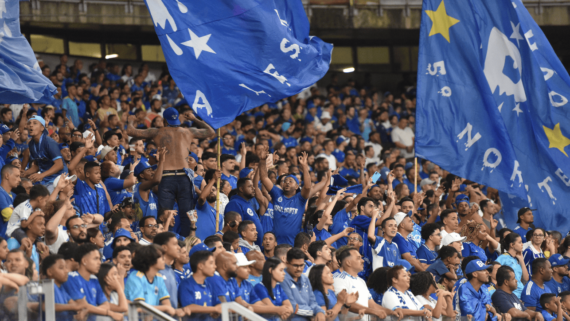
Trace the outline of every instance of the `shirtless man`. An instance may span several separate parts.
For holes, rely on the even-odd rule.
[[[153,139],[158,148],[165,147],[167,151],[166,162],[164,165],[163,175],[159,185],[157,195],[161,208],[172,210],[175,202],[178,204],[180,216],[180,223],[176,231],[180,235],[185,237],[190,234],[190,221],[188,216],[184,214],[196,207],[191,192],[192,184],[183,168],[188,167],[188,160],[190,153],[191,143],[194,138],[201,139],[210,137],[215,135],[215,131],[206,123],[196,118],[192,111],[186,111],[183,116],[190,120],[196,128],[180,128],[179,112],[172,107],[165,110],[163,114],[164,118],[168,122],[168,127],[158,128],[153,128],[141,130],[134,127],[134,116],[130,116],[127,134],[132,137],[137,137],[147,139]]]

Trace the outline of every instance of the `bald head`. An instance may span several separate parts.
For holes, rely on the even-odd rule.
[[[237,259],[233,253],[229,252],[223,252],[216,257],[216,264],[218,273],[227,281],[229,278],[236,277],[237,265]]]
[[[250,268],[260,272],[264,269],[263,268],[265,261],[265,257],[262,252],[255,250],[253,250],[246,253],[246,258],[250,261],[255,261],[255,263],[250,266]]]

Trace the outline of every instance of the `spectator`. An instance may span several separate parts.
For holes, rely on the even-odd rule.
[[[538,258],[543,258],[545,257],[541,247],[543,242],[545,242],[546,232],[543,228],[537,228],[528,231],[527,233],[528,237],[526,237],[529,241],[523,245],[527,248],[523,250],[523,254],[525,265],[528,271],[529,275],[532,275],[531,267],[534,260]]]
[[[210,314],[218,315],[221,314],[221,304],[214,305],[213,300],[213,292],[210,286],[208,278],[213,277],[216,271],[216,263],[212,252],[207,250],[190,250],[190,261],[191,269],[194,273],[187,279],[182,280],[179,289],[179,301],[185,313],[190,314],[197,315],[199,320],[207,320]]]
[[[293,314],[294,310],[290,299],[281,285],[284,283],[287,273],[285,270],[285,264],[276,258],[269,258],[265,263],[263,269],[263,278],[262,282],[255,285],[254,290],[256,297],[266,305],[276,307],[267,313],[261,314],[261,316],[269,320],[273,321],[281,319],[286,320]]]
[[[249,304],[253,304],[259,301],[259,299],[256,295],[253,288],[252,284],[248,282],[250,269],[250,266],[256,262],[254,261],[249,261],[243,253],[239,253],[235,255],[237,260],[237,264],[236,277],[235,278],[238,292],[241,293],[242,300]],[[256,306],[253,311],[259,312],[261,311],[256,311]]]
[[[532,278],[524,287],[521,295],[521,299],[527,308],[541,313],[541,307],[540,300],[542,295],[546,293],[552,293],[549,287],[544,284],[552,279],[552,269],[549,261],[545,258],[540,258],[533,261],[532,268]]]
[[[527,207],[524,207],[519,210],[517,214],[518,218],[517,223],[518,225],[512,230],[521,236],[523,244],[527,242],[526,236],[529,230],[533,228],[534,217],[532,212],[533,210]]]
[[[127,300],[125,296],[124,285],[121,274],[125,274],[119,272],[117,267],[109,263],[102,263],[97,275],[100,285],[109,303],[110,310],[114,312],[123,313],[128,312],[128,307]]]
[[[351,307],[357,300],[359,295],[357,291],[347,295],[346,288],[339,292],[338,298],[334,291],[334,279],[330,269],[325,265],[320,264],[314,265],[314,269],[312,269],[308,276],[317,302],[326,313],[328,319],[340,320],[339,315],[340,314],[346,315]]]
[[[139,222],[139,226],[142,233],[142,238],[138,241],[142,245],[148,245],[152,244],[154,239],[158,232],[158,225],[156,219],[152,216],[144,216]]]
[[[16,207],[9,218],[6,230],[6,236],[11,237],[14,232],[21,228],[26,229],[31,221],[37,216],[40,215],[41,209],[45,206],[50,196],[48,189],[42,185],[36,185],[30,189],[30,198],[24,202],[16,206]]]
[[[214,297],[214,304],[219,304],[223,301],[219,298],[223,297],[228,302],[234,301],[248,308],[250,307],[250,304],[243,299],[236,281],[235,279],[237,268],[237,259],[234,253],[227,252],[221,252],[216,258],[216,265],[218,274],[209,279],[212,290],[212,293]]]
[[[522,256],[523,244],[522,239],[518,233],[511,233],[505,236],[501,244],[501,248],[504,254],[503,254],[495,261],[502,265],[511,267],[514,271],[517,282],[517,289],[512,292],[520,299],[524,285],[529,279],[529,273],[525,266],[523,255]]]
[[[278,245],[277,241],[276,240],[276,235],[272,232],[266,232],[264,236],[263,237],[263,253],[266,259],[270,257],[272,257],[276,256],[275,254],[275,250]]]
[[[428,223],[423,226],[421,230],[421,237],[425,242],[417,251],[417,256],[419,261],[424,264],[431,265],[434,263],[438,255],[436,251],[441,244],[442,239],[440,230],[435,223]]]
[[[442,276],[445,275],[449,279],[457,279],[456,271],[458,270],[461,260],[461,256],[454,247],[448,246],[443,246],[440,250],[436,261],[427,268],[426,271],[431,272],[434,276],[436,282],[439,282]]]
[[[253,221],[245,220],[240,223],[238,230],[242,238],[239,239],[239,247],[241,248],[241,252],[245,254],[251,250],[255,250],[260,251],[260,247],[254,243],[258,238],[258,232]]]
[[[548,293],[541,296],[540,301],[542,309],[542,315],[545,321],[551,321],[553,320],[560,321],[564,320],[564,313],[561,302],[560,298],[554,294]]]
[[[252,201],[254,202],[255,191],[252,180],[246,177],[247,178],[240,178],[237,182],[236,189],[237,187],[237,194],[233,195],[225,208],[225,215],[231,211],[239,213],[242,221],[252,221],[255,225],[256,230],[260,235],[264,235],[264,231],[258,214],[255,210],[255,206],[252,206]],[[262,238],[258,238],[254,241],[257,246],[261,246],[262,242]]]
[[[255,262],[249,266],[250,270],[249,271],[249,276],[247,280],[253,287],[262,281],[262,277],[264,262],[265,264],[266,259],[263,254],[259,251],[254,250],[249,252],[245,255],[248,260]]]
[[[105,246],[105,239],[101,231],[97,228],[91,228],[87,229],[87,236],[90,243],[95,244],[100,252]],[[103,254],[101,257],[102,262],[108,261],[107,260]]]
[[[398,229],[398,233],[394,236],[393,240],[399,248],[402,258],[407,261],[413,266],[415,271],[424,271],[426,267],[417,259],[416,250],[414,246],[407,238],[410,233],[413,232],[413,227],[414,223],[412,219],[405,213],[399,212],[394,216]]]
[[[459,302],[459,308],[461,312],[461,316],[471,317],[472,320],[483,321],[487,318],[487,311],[496,316],[496,310],[490,305],[486,305],[487,301],[485,297],[486,287],[483,285],[489,282],[489,273],[487,270],[490,266],[485,265],[480,259],[474,259],[468,263],[465,270],[465,274],[467,278],[467,282],[459,288],[457,294]],[[491,316],[494,321],[496,317]]]
[[[196,224],[196,236],[202,240],[216,232],[217,215],[216,208],[216,196],[217,190],[215,187],[216,180],[221,179],[221,170],[216,170],[214,171],[208,171],[206,174],[207,185],[203,189],[197,201],[196,208],[197,213],[200,220]],[[221,229],[223,220],[223,219],[219,221],[218,229]]]
[[[128,246],[118,246],[113,249],[112,263],[116,266],[119,273],[119,275],[122,270],[123,274],[124,275],[120,275],[125,281],[132,267],[132,253]]]
[[[553,271],[552,278],[550,281],[545,282],[545,285],[550,289],[551,293],[558,295],[563,292],[570,290],[570,280],[568,276],[568,263],[570,263],[570,260],[563,257],[559,254],[554,254],[548,259],[551,265]]]
[[[502,266],[497,270],[496,281],[497,289],[492,296],[492,301],[497,311],[502,314],[509,313],[513,319],[523,319],[534,320],[532,319],[540,320],[541,318],[536,316],[540,313],[526,308],[523,302],[518,298],[514,292],[517,288],[517,282],[514,270],[508,266]]]
[[[413,274],[410,279],[410,290],[420,305],[431,307],[432,320],[442,321],[442,316],[451,317],[455,317],[455,313],[452,302],[453,294],[447,291],[439,289],[438,288],[431,274],[427,272],[418,272],[420,273]],[[437,300],[432,297],[432,295],[437,295]]]
[[[156,235],[153,240],[153,244],[160,246],[163,254],[164,267],[158,271],[164,280],[165,285],[167,290],[170,295],[170,299],[171,305],[174,309],[178,309],[178,285],[176,281],[176,276],[172,266],[176,258],[179,256],[180,248],[178,240],[173,232],[163,232]],[[180,314],[182,310],[177,310],[177,313]]]
[[[136,184],[136,177],[134,174],[135,169],[138,164],[138,160],[130,164],[129,175],[124,179],[119,178],[122,172],[120,166],[110,161],[104,161],[101,165],[101,176],[111,198],[112,206],[119,204],[127,197],[132,196],[126,191]]]
[[[9,224],[9,220],[13,214],[14,208],[13,204],[13,200],[15,196],[11,191],[19,185],[21,181],[20,176],[20,170],[12,165],[6,165],[1,168],[0,174],[1,178],[0,187],[0,207],[0,211],[2,215],[2,219],[0,221],[0,237],[5,237],[6,233],[7,225]]]
[[[315,241],[310,244],[308,250],[309,255],[313,258],[313,265],[307,268],[303,273],[304,275],[308,277],[310,272],[311,268],[318,264],[325,265],[332,259],[331,255],[331,251],[329,246],[326,242],[322,241]]]
[[[106,196],[107,195],[106,191],[101,184],[101,170],[100,166],[97,162],[91,161],[84,165],[85,180],[78,179],[75,189],[75,198],[82,212],[82,213],[97,214],[103,215],[110,211],[111,207],[110,203]],[[101,224],[102,220],[96,220]]]

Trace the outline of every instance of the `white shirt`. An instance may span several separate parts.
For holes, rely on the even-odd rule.
[[[139,242],[140,245],[150,245],[153,243],[147,240],[144,237],[140,239]]]
[[[69,241],[69,236],[64,226],[60,225],[59,224],[57,232],[58,234],[57,238],[53,244],[49,245],[47,245],[49,249],[51,254],[57,254],[59,249],[62,244]]]
[[[423,305],[418,302],[414,295],[409,290],[404,293],[401,292],[394,287],[390,287],[383,297],[382,302],[382,306],[390,310],[394,310],[399,308],[418,311],[423,309]],[[414,317],[408,317],[401,320],[412,320],[417,319]]]
[[[338,275],[334,279],[334,287],[336,295],[344,289],[349,294],[357,292],[359,293],[359,297],[356,303],[364,307],[368,308],[369,306],[368,302],[372,297],[367,286],[365,281],[359,277],[354,277],[346,272],[344,271]],[[357,314],[348,311],[347,318],[358,318],[358,314]],[[367,316],[360,320],[368,320]]]
[[[374,151],[374,155],[377,159],[381,153],[382,149],[383,149],[381,145],[376,143],[371,142],[367,142],[366,141],[365,146],[372,146]]]
[[[333,127],[330,121],[330,119],[328,123],[323,125],[322,122],[321,123],[320,120],[318,124],[315,124],[317,129],[323,132],[327,132],[333,130]]]
[[[337,169],[336,161],[336,157],[333,154],[329,155],[324,154],[326,153],[322,153],[315,157],[315,159],[320,158],[325,158],[328,160],[329,164],[329,168],[333,171]]]
[[[399,127],[395,127],[392,131],[391,135],[393,143],[399,142],[406,146],[413,146],[414,142],[414,137],[415,137],[414,133],[411,128],[407,127],[403,129]],[[406,149],[401,149],[401,155],[406,158],[410,158],[414,157],[414,150],[411,152],[407,152]]]
[[[31,214],[33,210],[32,206],[30,204],[29,200],[26,201],[18,205],[14,210],[8,222],[6,232],[6,236],[11,237],[12,232],[21,227],[21,220],[27,220]]]
[[[415,297],[419,303],[423,306],[427,305],[431,306],[432,310],[436,308],[435,307],[437,303],[437,301],[431,297],[429,297],[429,300],[424,297],[425,296],[419,295]],[[432,316],[432,321],[441,321],[442,319],[443,313],[442,315],[441,313],[440,318],[433,318]]]

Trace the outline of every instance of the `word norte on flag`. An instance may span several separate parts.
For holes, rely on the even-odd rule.
[[[15,104],[30,103],[51,103],[53,100],[53,95],[57,93],[56,87],[42,74],[33,50],[27,40],[21,33],[20,28],[19,12],[20,0],[0,0],[0,97],[1,103]]]
[[[418,70],[418,90],[416,148],[418,156],[431,160],[452,173],[476,182],[499,189],[503,203],[505,224],[515,224],[517,209],[526,206],[539,209],[535,214],[535,224],[546,229],[566,230],[570,228],[570,192],[570,147],[570,77],[542,32],[520,0],[468,0],[460,2],[447,0],[423,0]]]
[[[268,102],[274,102],[302,91],[324,76],[330,65],[332,46],[316,37],[309,36],[309,24],[301,0],[244,0],[240,1],[230,0],[213,1],[197,0],[179,0],[175,1],[155,0],[145,0],[155,26],[169,70],[188,103],[198,115],[213,127],[218,128],[232,122],[239,114]]]

